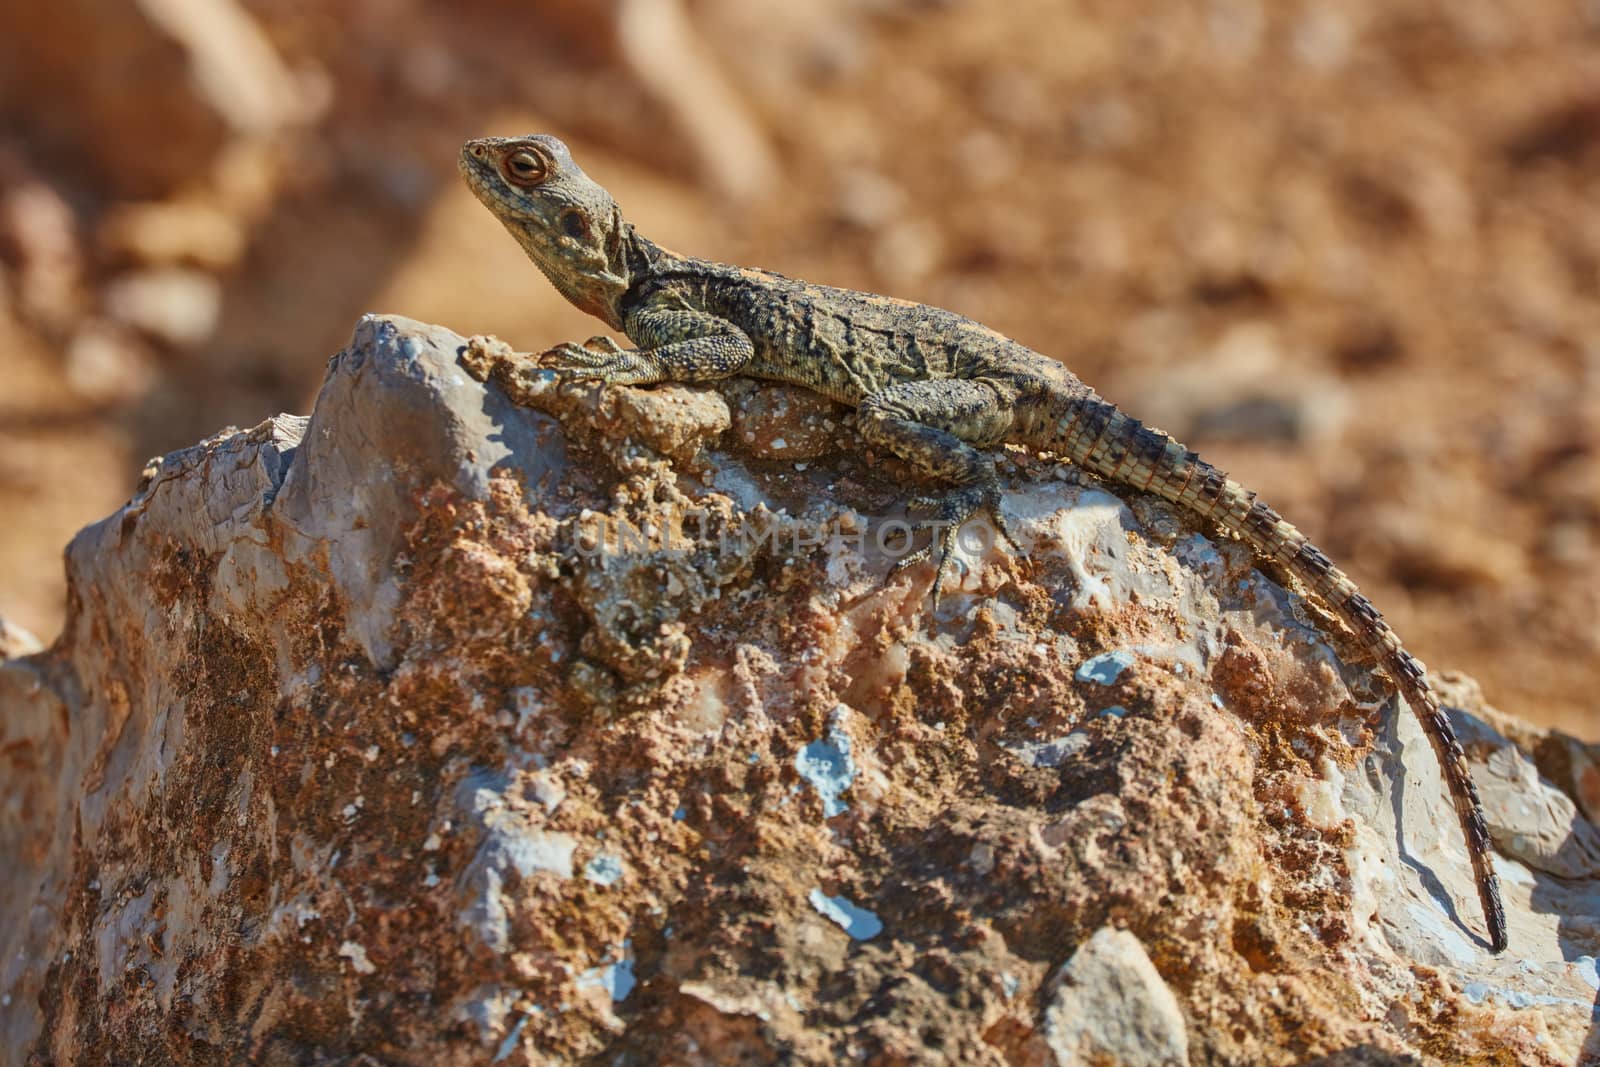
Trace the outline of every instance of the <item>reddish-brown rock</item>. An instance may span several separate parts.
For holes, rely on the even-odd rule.
[[[54,647],[0,665],[0,939],[0,1042],[16,1062],[373,1062],[403,1064],[602,1062],[1294,1063],[1339,1054],[1333,1062],[1573,1062],[1593,1049],[1597,835],[1581,810],[1582,747],[1496,719],[1464,679],[1448,683],[1501,848],[1513,950],[1489,956],[1454,819],[1421,733],[1378,678],[1343,658],[1319,612],[1256,571],[1241,546],[1215,541],[1154,500],[1074,483],[1048,462],[1008,463],[1005,510],[1022,546],[964,548],[965,575],[930,617],[925,568],[887,582],[880,516],[896,514],[897,471],[864,459],[846,419],[762,386],[602,392],[507,363],[486,387],[457,362],[460,337],[401,319],[368,318],[334,363],[310,420],[282,417],[166,457],[122,510],[80,534],[69,550],[70,622]],[[817,420],[836,416],[837,452],[816,444]],[[790,437],[807,442],[805,461],[775,458]]]

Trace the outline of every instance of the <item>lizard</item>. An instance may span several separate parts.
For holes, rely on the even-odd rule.
[[[861,439],[904,460],[949,491],[912,502],[933,514],[939,531],[925,548],[900,558],[891,572],[932,559],[935,609],[961,524],[984,511],[1004,536],[1000,482],[991,450],[1007,443],[1049,454],[1111,482],[1167,500],[1275,562],[1319,598],[1390,678],[1418,717],[1440,766],[1465,839],[1493,952],[1506,950],[1508,934],[1486,819],[1462,749],[1420,662],[1410,655],[1374,605],[1324,552],[1250,491],[1159,429],[1145,425],[1103,398],[1059,362],[956,312],[880,295],[807,283],[774,272],[713,262],[672,252],[638,233],[610,194],[581,169],[557,137],[537,135],[472,139],[461,148],[458,167],[466,183],[566,300],[632,340],[632,349],[607,336],[560,344],[541,354],[542,365],[568,376],[616,386],[709,381],[741,375],[799,385],[854,408]]]

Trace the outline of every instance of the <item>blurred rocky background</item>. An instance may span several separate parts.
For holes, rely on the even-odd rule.
[[[1575,0],[1138,0],[812,0],[247,0],[8,0],[0,13],[0,617],[50,640],[64,615],[61,549],[74,532],[127,499],[147,458],[282,410],[305,412],[325,369],[305,353],[335,353],[362,311],[391,311],[535,348],[588,335],[595,324],[564,304],[455,178],[455,151],[471,135],[542,130],[562,136],[648,235],[682,250],[953,307],[1060,358],[1112,399],[1171,431],[1258,490],[1351,570],[1423,660],[1474,674],[1500,708],[1595,739],[1600,731],[1600,212],[1600,6]]]

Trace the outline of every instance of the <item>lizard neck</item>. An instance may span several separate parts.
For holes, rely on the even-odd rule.
[[[636,232],[613,205],[604,246],[582,260],[551,255],[542,243],[529,238],[517,228],[512,228],[530,258],[562,296],[581,310],[603,320],[614,329],[622,329],[628,296],[654,271],[663,251]]]
[[[628,277],[630,294],[636,291],[662,269],[683,258],[638,233],[631,224],[625,224],[625,234],[622,242],[623,272]]]
[[[671,275],[681,272],[685,266],[699,261],[664,247],[636,232],[631,224],[625,224],[626,232],[621,245],[622,267],[620,271],[628,280],[627,288],[619,296],[617,302],[622,312],[639,299],[656,283]]]

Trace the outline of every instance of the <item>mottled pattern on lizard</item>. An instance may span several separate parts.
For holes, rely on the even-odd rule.
[[[936,563],[932,595],[937,602],[960,523],[986,509],[1002,532],[1000,486],[990,449],[1006,442],[1053,454],[1102,477],[1171,501],[1243,541],[1290,572],[1340,617],[1401,690],[1421,722],[1442,768],[1466,841],[1494,952],[1505,950],[1507,935],[1488,831],[1464,753],[1421,667],[1357,586],[1298,530],[1237,483],[1167,435],[1123,413],[1052,359],[954,312],[877,295],[809,284],[774,273],[710,262],[667,251],[635,232],[609,194],[581,171],[559,139],[537,136],[472,140],[461,150],[460,167],[465,180],[566,298],[625,334],[638,348],[626,349],[607,336],[558,346],[544,355],[554,369],[620,386],[745,376],[795,383],[857,408],[861,436],[953,488],[937,500],[922,501],[944,525],[943,538],[898,563],[897,568],[932,556]]]

